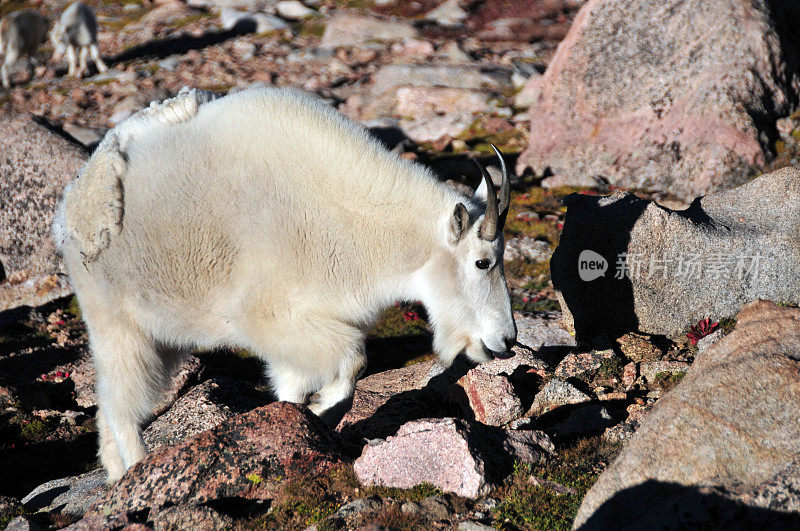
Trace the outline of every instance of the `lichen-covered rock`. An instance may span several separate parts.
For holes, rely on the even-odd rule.
[[[572,194],[565,199],[568,209],[560,242],[551,259],[552,282],[558,293],[566,323],[571,324],[580,340],[589,340],[601,334],[618,336],[632,330],[658,334],[679,334],[702,319],[716,320],[736,314],[745,304],[760,298],[783,302],[800,302],[800,170],[785,168],[758,178],[738,188],[710,195],[697,200],[686,210],[674,211],[630,194],[619,193],[606,197]]]
[[[352,406],[340,422],[337,429],[345,439],[359,440],[363,438],[371,439],[386,437],[396,432],[399,427],[409,421],[429,416],[434,416],[442,401],[435,398],[436,390],[427,386],[432,374],[438,370],[434,361],[427,361],[404,367],[380,372],[361,379],[357,383]]]
[[[575,347],[576,343],[575,338],[566,330],[560,326],[560,319],[556,318],[549,319],[528,317],[523,316],[519,314],[515,314],[515,320],[518,330],[517,343],[531,349],[537,350],[543,347]],[[519,347],[514,347],[515,352],[519,352]],[[545,369],[547,365],[543,363]],[[561,316],[556,313],[555,316]]]
[[[602,367],[604,363],[615,360],[617,357],[616,353],[611,349],[593,350],[581,352],[571,352],[564,357],[555,368],[554,373],[559,378],[566,379],[581,375],[593,373]]]
[[[159,512],[153,519],[153,527],[154,531],[176,531],[198,529],[196,530],[213,531],[231,529],[234,525],[234,520],[230,516],[224,515],[208,507],[202,506],[178,506],[176,507],[170,507]]]
[[[84,151],[34,122],[32,118],[7,109],[0,112],[0,204],[0,310],[24,304],[36,306],[69,293],[69,286],[60,275],[61,263],[52,241],[51,222],[64,185],[76,177],[86,158]]]
[[[158,416],[167,411],[184,390],[196,380],[202,368],[200,360],[195,356],[189,355],[175,370],[169,386],[164,392],[160,400],[153,410],[153,415]],[[93,407],[97,405],[95,390],[96,371],[90,354],[88,352],[75,362],[66,366],[74,383],[75,400],[78,405],[85,408]]]
[[[157,512],[169,506],[199,504],[223,498],[238,497],[248,499],[283,501],[282,483],[305,475],[322,473],[340,461],[342,452],[338,439],[319,419],[303,406],[284,402],[276,402],[224,421],[213,428],[178,444],[150,454],[127,471],[123,477],[89,513],[87,517],[148,509]]]
[[[254,390],[251,385],[228,378],[218,376],[192,388],[174,402],[169,409],[153,421],[143,433],[144,441],[151,451],[166,446],[172,445],[216,426],[225,420],[263,405],[271,400],[271,396]]]
[[[700,487],[734,488],[739,492],[752,492],[773,481],[797,460],[800,437],[800,309],[779,307],[773,303],[760,301],[747,305],[738,315],[736,329],[712,347],[698,354],[691,370],[680,384],[658,401],[620,455],[601,476],[585,498],[575,520],[575,526],[588,529],[627,528],[649,528],[652,522],[660,529],[670,525],[674,528],[715,519],[713,505],[743,512],[744,497],[732,504],[701,492]],[[675,512],[676,500],[692,500],[695,506]],[[694,514],[691,520],[681,520],[683,512]],[[771,520],[769,513],[761,513],[761,519]],[[789,507],[776,501],[776,509]],[[697,503],[706,498],[709,504]]]
[[[537,93],[529,112],[532,133],[529,147],[518,160],[518,174],[529,166],[539,173],[549,167],[561,183],[594,185],[596,177],[621,187],[662,190],[686,199],[743,183],[768,161],[772,128],[776,118],[788,115],[800,89],[797,48],[800,40],[794,30],[800,21],[800,7],[796,2],[759,0],[673,0],[654,2],[647,0],[589,0],[581,9],[543,77],[532,80],[525,93]]]

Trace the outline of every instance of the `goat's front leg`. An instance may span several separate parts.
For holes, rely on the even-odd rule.
[[[309,393],[314,393],[308,407],[329,426],[334,427],[351,406],[356,381],[366,366],[364,350],[364,335],[362,331],[348,324],[324,317],[310,316],[304,319],[294,318],[293,327],[273,326],[263,328],[257,324],[253,326],[251,338],[258,345],[263,345],[263,349],[255,348],[259,355],[267,364],[267,372],[277,399],[299,403],[307,403]],[[292,330],[288,334],[282,330]]]
[[[5,88],[10,88],[10,83],[8,75],[8,67],[5,61],[0,67],[0,78],[2,81],[2,86]]]
[[[357,352],[349,354],[340,361],[339,370],[333,380],[323,385],[310,399],[309,408],[329,426],[335,428],[352,406],[355,388],[358,379],[366,368],[366,358],[361,347]]]

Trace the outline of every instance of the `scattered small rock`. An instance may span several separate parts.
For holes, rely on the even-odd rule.
[[[542,390],[537,393],[531,406],[525,416],[531,418],[537,417],[554,410],[562,406],[583,403],[592,400],[589,396],[579,390],[573,385],[559,378],[554,377],[548,381]]]
[[[549,243],[529,236],[521,236],[507,240],[505,249],[504,260],[510,261],[523,259],[536,262],[541,262],[550,259],[553,252]]]
[[[275,10],[278,15],[286,20],[297,21],[305,19],[314,16],[316,12],[297,0],[281,0],[275,6]]]
[[[370,41],[391,41],[417,38],[418,33],[414,26],[404,21],[386,21],[371,17],[349,14],[337,14],[328,19],[320,44],[323,47],[357,46]]]

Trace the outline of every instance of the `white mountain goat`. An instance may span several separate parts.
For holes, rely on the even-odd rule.
[[[91,8],[80,2],[74,2],[64,11],[50,33],[50,39],[54,49],[52,60],[57,61],[66,53],[68,62],[68,76],[82,77],[87,71],[87,55],[90,54],[99,72],[105,72],[107,68],[100,56],[97,44],[97,24],[95,16]],[[79,65],[76,66],[76,59],[79,55]],[[78,56],[75,55],[78,48]]]
[[[7,71],[22,57],[27,57],[32,79],[34,74],[34,66],[37,62],[36,55],[41,44],[45,42],[49,25],[48,20],[34,10],[20,10],[12,13],[0,20],[0,54],[4,54],[3,64],[0,68],[0,79],[5,88],[10,88],[10,82]]]
[[[487,172],[475,196],[467,198],[440,182],[425,168],[387,151],[365,131],[323,103],[301,93],[275,89],[250,89],[215,100],[201,91],[191,91],[141,112],[108,133],[75,182],[67,187],[54,224],[54,233],[87,324],[98,377],[100,456],[112,482],[145,454],[140,426],[187,349],[246,348],[266,362],[266,372],[279,400],[310,404],[311,410],[332,426],[350,406],[357,378],[365,367],[364,337],[384,309],[399,300],[422,300],[434,329],[434,350],[446,365],[461,351],[477,362],[507,355],[517,336],[503,269],[503,225],[509,201],[509,184],[505,169],[499,202]]]

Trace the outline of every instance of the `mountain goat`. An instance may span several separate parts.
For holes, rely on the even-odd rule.
[[[49,23],[42,15],[32,10],[20,10],[12,13],[0,20],[0,54],[4,54],[3,64],[0,68],[0,78],[4,87],[9,89],[10,83],[7,71],[23,56],[27,57],[32,79],[34,67],[37,61],[35,57],[41,44],[46,40]]]
[[[364,338],[383,310],[398,300],[420,300],[426,307],[434,330],[433,349],[447,365],[461,352],[477,362],[507,355],[517,336],[503,269],[503,226],[509,202],[509,183],[505,170],[499,201],[488,173],[471,199],[442,184],[425,168],[389,152],[363,130],[323,103],[295,91],[260,88],[214,99],[202,91],[191,91],[141,112],[109,132],[75,181],[67,187],[54,222],[54,235],[85,318],[97,371],[99,454],[112,482],[145,454],[139,423],[148,416],[171,372],[187,349],[246,348],[265,362],[267,375],[278,399],[305,404],[332,426],[351,405],[356,381],[365,366]]]
[[[50,39],[54,49],[52,60],[57,61],[66,53],[68,61],[68,76],[82,77],[87,72],[87,54],[91,54],[93,60],[99,72],[105,72],[107,68],[100,56],[97,44],[97,24],[95,16],[91,8],[80,2],[74,2],[64,11],[50,33]],[[80,62],[76,69],[76,47],[79,51],[78,53]]]

